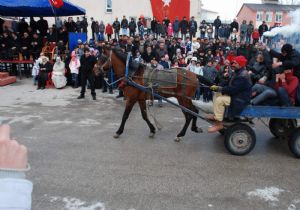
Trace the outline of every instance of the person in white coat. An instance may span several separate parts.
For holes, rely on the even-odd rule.
[[[60,59],[62,58],[58,57],[57,56],[56,61],[53,67],[52,78],[53,83],[56,88],[59,89],[65,87],[67,83],[67,80],[65,76],[65,63]]]
[[[0,189],[0,210],[7,210],[11,209],[24,210],[30,210],[32,201],[31,194],[32,194],[33,186],[32,182],[26,179],[25,172],[29,170],[27,150],[25,146],[21,145],[16,141],[11,139],[10,134],[10,127],[7,125],[0,125]]]
[[[35,61],[32,69],[32,73],[33,83],[35,87],[38,83],[38,77],[40,68],[39,63],[40,65],[40,60],[38,59],[36,60]]]

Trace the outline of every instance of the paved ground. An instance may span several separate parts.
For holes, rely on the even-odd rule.
[[[291,210],[300,209],[300,162],[292,156],[288,149],[285,141],[274,139],[266,129],[259,123],[256,129],[258,141],[257,145],[253,152],[243,157],[231,156],[224,148],[222,137],[217,134],[194,134],[189,131],[182,143],[176,143],[172,141],[183,124],[183,118],[179,110],[169,106],[155,109],[157,117],[163,126],[162,130],[158,133],[155,139],[148,139],[148,129],[142,120],[138,108],[134,109],[126,127],[125,133],[118,141],[112,138],[119,124],[123,110],[123,101],[114,99],[111,95],[104,95],[98,91],[98,99],[95,103],[89,96],[83,101],[75,99],[79,93],[79,89],[75,90],[69,88],[62,90],[35,90],[30,80],[22,80],[14,85],[0,88],[0,120],[11,125],[13,129],[13,136],[29,147],[29,157],[32,168],[28,176],[34,183],[33,202],[33,210],[65,210],[130,209],[140,210],[159,209],[284,209]],[[197,125],[208,126],[204,123],[199,121]]]

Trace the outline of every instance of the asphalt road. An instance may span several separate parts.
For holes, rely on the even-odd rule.
[[[153,110],[163,127],[152,140],[148,138],[149,131],[136,106],[129,118],[124,134],[117,140],[112,137],[120,122],[124,107],[124,101],[115,99],[112,95],[102,94],[99,90],[97,101],[92,101],[89,94],[83,101],[75,99],[79,94],[79,89],[68,88],[63,90],[50,89],[36,91],[29,80],[23,80],[13,85],[0,88],[0,120],[11,125],[13,129],[13,136],[29,148],[29,159],[32,169],[27,176],[34,184],[32,210],[95,210],[99,209],[126,210],[168,209],[172,210],[205,209],[282,209],[291,210],[300,209],[300,161],[294,158],[288,149],[286,141],[274,139],[266,128],[258,122],[256,127],[257,145],[249,155],[240,157],[230,155],[225,149],[222,136],[218,134],[195,134],[189,130],[183,142],[176,144],[173,140],[183,124],[183,116],[179,110],[168,105]],[[198,120],[198,125],[206,129],[208,124]]]

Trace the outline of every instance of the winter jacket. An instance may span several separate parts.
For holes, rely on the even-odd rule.
[[[239,23],[235,21],[233,21],[230,25],[230,32],[233,32],[234,27],[237,31],[238,33],[239,29]]]
[[[246,36],[248,28],[248,25],[246,24],[241,24],[240,29],[240,35],[242,36]]]
[[[126,29],[128,28],[128,20],[126,19],[122,19],[121,24],[121,28]]]
[[[252,24],[248,24],[247,27],[247,35],[250,36],[251,36],[254,30],[254,26]]]
[[[97,62],[96,58],[93,56],[87,56],[89,57],[82,56],[80,60],[81,67],[80,70],[81,74],[86,74],[84,75],[92,74],[92,73],[94,66]]]
[[[263,24],[261,26],[260,24],[258,31],[259,29],[259,33],[261,37],[262,36],[264,32],[268,31],[268,26]]]
[[[188,30],[189,26],[189,25],[188,21],[184,20],[183,19],[180,23],[180,25],[181,33],[186,34]]]
[[[105,31],[106,34],[109,35],[113,34],[113,27],[111,25],[107,25]]]
[[[214,23],[213,25],[216,27],[214,28],[219,28],[222,24],[220,19],[216,19],[215,18]]]
[[[248,73],[245,69],[239,69],[241,70],[236,70],[233,74],[228,86],[223,87],[221,91],[222,93],[231,97],[231,101],[228,113],[228,117],[230,118],[238,116],[243,110],[250,102],[251,98],[251,84],[250,79]]]
[[[190,32],[197,32],[197,27],[198,29],[197,23],[194,19],[194,21],[191,20],[189,23],[189,28]]]
[[[175,33],[179,32],[180,28],[180,24],[179,20],[175,20],[173,23],[173,29]]]
[[[137,25],[136,24],[134,21],[130,21],[128,27],[130,31],[135,32],[136,32]]]
[[[118,32],[119,30],[120,32],[120,29],[121,25],[119,21],[114,21],[112,27],[113,25],[113,29]]]
[[[292,75],[292,73],[287,73],[286,76],[286,82],[282,82],[280,79],[275,85],[275,88],[278,89],[279,87],[283,87],[288,93],[289,97],[292,102],[293,106],[295,104],[296,100],[297,89],[299,82],[298,78]]]

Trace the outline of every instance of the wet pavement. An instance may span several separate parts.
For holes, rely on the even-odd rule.
[[[124,100],[115,99],[115,95],[103,94],[98,90],[97,101],[93,101],[88,93],[85,100],[77,100],[79,89],[68,88],[61,90],[52,89],[35,90],[30,81],[25,79],[13,85],[0,88],[0,120],[11,125],[13,129],[13,137],[29,147],[29,160],[32,168],[27,177],[34,182],[33,201],[32,210],[86,210],[109,209],[115,210],[182,209],[282,209],[292,210],[300,209],[300,162],[290,153],[286,141],[273,138],[267,128],[260,122],[256,123],[257,144],[254,150],[246,156],[240,157],[230,155],[224,147],[222,135],[216,134],[194,134],[189,129],[182,143],[172,141],[183,125],[184,119],[181,111],[166,104],[161,108],[154,106],[151,110],[163,127],[152,140],[148,138],[149,130],[146,124],[142,119],[137,105],[134,109],[126,125],[124,133],[119,140],[112,137],[120,122],[124,107]],[[198,125],[206,129],[208,124],[199,120]]]

